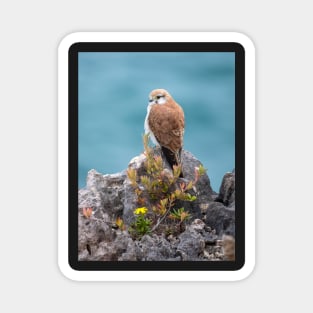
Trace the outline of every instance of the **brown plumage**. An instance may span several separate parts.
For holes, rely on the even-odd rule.
[[[184,124],[184,114],[183,110],[166,90],[162,89],[154,89],[149,96],[149,104],[147,110],[147,114],[145,122],[145,132],[150,134],[150,137],[155,144],[161,146],[163,152],[168,162],[172,166],[181,164],[181,151],[183,146]]]

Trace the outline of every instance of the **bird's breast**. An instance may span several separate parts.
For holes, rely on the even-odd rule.
[[[147,112],[145,120],[144,125],[145,134],[149,134],[149,136],[151,140],[154,144],[158,146],[160,145],[159,143],[156,139],[153,133],[150,128],[149,123],[149,116],[151,109],[153,105],[153,103],[150,103],[147,108]]]

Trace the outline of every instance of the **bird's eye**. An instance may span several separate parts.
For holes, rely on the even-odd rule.
[[[159,99],[163,96],[161,95],[157,95],[156,98]]]

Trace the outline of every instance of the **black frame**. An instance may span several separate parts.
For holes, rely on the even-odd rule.
[[[241,269],[245,262],[245,50],[241,44],[234,42],[78,42],[70,46],[68,56],[68,140],[69,144],[68,151],[68,200],[68,262],[72,269],[83,271],[105,270],[114,271],[132,271],[136,270],[145,271],[151,270],[164,271],[233,271]],[[236,190],[235,196],[236,206],[235,215],[236,231],[235,235],[236,249],[236,261],[209,261],[205,262],[191,261],[179,261],[175,262],[159,261],[132,261],[78,261],[78,146],[78,52],[235,52],[235,150]]]

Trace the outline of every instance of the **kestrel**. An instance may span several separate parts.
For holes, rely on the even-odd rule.
[[[163,153],[170,166],[177,165],[181,165],[181,153],[183,145],[184,125],[184,114],[183,110],[180,106],[172,97],[169,92],[163,89],[154,89],[149,96],[149,103],[147,109],[147,113],[144,126],[145,130],[145,133],[149,135],[153,143],[161,147]]]

